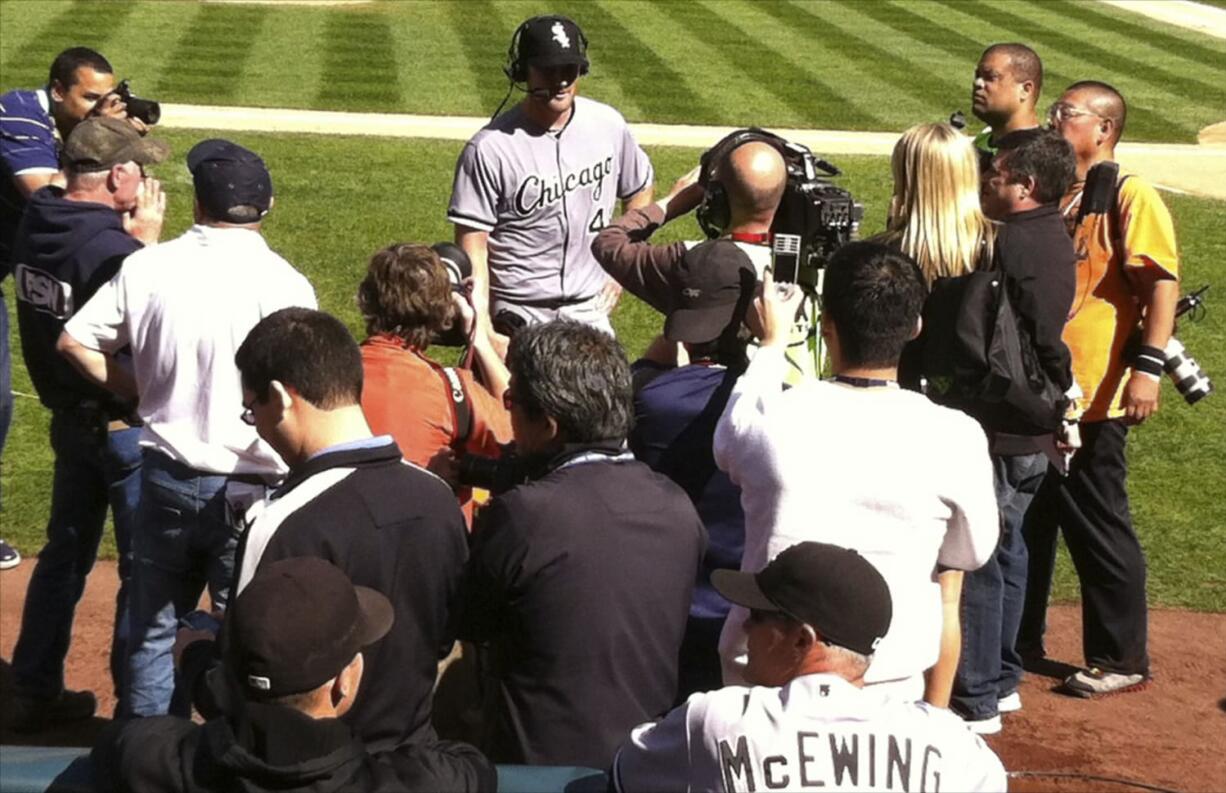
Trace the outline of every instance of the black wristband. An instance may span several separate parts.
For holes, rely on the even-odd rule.
[[[1154,346],[1140,345],[1133,362],[1133,370],[1157,376],[1161,376],[1166,360],[1166,356],[1162,350]]]

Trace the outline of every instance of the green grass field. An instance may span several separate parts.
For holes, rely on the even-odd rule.
[[[207,6],[191,3],[125,4],[5,2],[0,3],[0,87],[34,85],[59,47],[79,41],[103,46],[122,73],[139,79],[139,90],[163,100],[473,113],[490,110],[502,96],[494,73],[507,31],[524,14],[544,8],[539,4],[462,4],[405,3],[358,11]],[[868,63],[851,70],[824,64],[804,67],[825,80],[804,82],[813,97],[814,85],[898,85],[898,96],[880,104],[872,119],[845,115],[853,109],[809,102],[786,80],[767,81],[764,62],[733,54],[748,46],[733,26],[704,22],[689,5],[568,4],[600,44],[593,52],[635,75],[615,82],[613,64],[594,73],[590,93],[617,103],[629,116],[651,120],[899,128],[965,103],[966,76],[983,40],[1007,37],[1035,41],[1048,59],[1047,42],[966,15],[975,4],[949,9],[926,3],[786,7],[787,14],[832,15],[882,51],[896,51],[904,29],[930,38],[914,46],[910,66]],[[278,204],[266,228],[270,242],[313,281],[323,308],[340,316],[360,335],[354,293],[370,252],[397,239],[431,242],[451,237],[444,214],[458,142],[256,134],[230,134],[266,157],[275,177]],[[1150,595],[1156,604],[1226,611],[1226,510],[1221,496],[1226,475],[1226,397],[1216,394],[1195,407],[1186,406],[1167,383],[1159,416],[1133,434],[1130,450],[1132,500],[1136,522],[1150,558]],[[0,534],[31,556],[37,551],[47,515],[52,460],[47,444],[47,414],[34,398],[13,331],[16,414],[0,475],[4,498]],[[1187,287],[1212,284],[1208,318],[1180,329],[1180,336],[1209,373],[1226,383],[1226,225],[1221,201],[1167,195],[1178,229]],[[848,186],[866,206],[865,235],[881,230],[890,189],[888,164],[883,157],[836,157]],[[172,199],[165,237],[179,234],[189,225],[191,184],[181,158],[206,132],[158,132],[174,146],[174,160],[156,169]],[[360,79],[342,67],[353,62],[308,38],[324,30],[351,43],[360,40],[395,51],[396,78]],[[1194,48],[1226,47],[1144,21],[1160,33],[1147,48],[1161,70],[1212,78],[1213,68],[1190,69]],[[625,300],[613,321],[630,354],[640,352],[660,327],[660,318],[639,302]],[[770,42],[780,7],[732,2],[709,5],[703,14],[762,21],[746,28]],[[696,162],[697,150],[651,148],[659,192]],[[742,70],[726,90],[699,76],[706,56],[737,63]],[[1194,129],[1213,112],[1172,92],[1168,111]],[[1036,19],[1049,18],[1051,4],[991,4],[992,12]],[[661,239],[698,237],[697,225],[688,219],[664,230]],[[1141,19],[1078,4],[1074,10],[1134,26]],[[1188,45],[1183,54],[1160,58],[1156,49],[1164,34]],[[1067,563],[1062,565],[1056,594],[1064,599],[1077,594]],[[411,44],[416,24],[427,27],[437,42],[429,47]],[[1084,76],[1057,49],[1049,58],[1066,75]],[[778,58],[793,65],[808,62],[780,40]],[[143,49],[137,42],[181,40],[191,46]],[[977,33],[944,34],[940,27],[964,24]],[[902,73],[914,78],[917,93],[903,96]],[[486,42],[482,51],[459,43],[476,38]],[[948,83],[948,98],[926,89]],[[612,34],[633,30],[639,41]],[[751,91],[755,76],[768,90]],[[323,90],[324,59],[331,87]],[[1049,24],[1071,36],[1068,24]],[[223,21],[249,20],[236,28]]]
[[[1226,101],[1226,42],[1083,0],[947,0],[782,2],[771,0],[544,2],[540,0],[437,2],[418,0],[332,8],[214,5],[191,2],[134,2],[6,0],[0,3],[0,89],[41,84],[52,56],[65,45],[86,44],[109,54],[121,75],[132,78],[137,93],[170,102],[487,116],[496,107],[506,88],[501,72],[510,31],[528,15],[550,11],[569,13],[581,23],[591,40],[592,73],[583,90],[616,106],[631,120],[843,129],[901,130],[920,120],[944,119],[955,109],[969,110],[970,79],[975,60],[987,43],[1006,40],[1028,41],[1044,58],[1048,100],[1072,81],[1095,77],[1116,84],[1130,100],[1129,136],[1135,140],[1194,141],[1198,129],[1222,119]]]

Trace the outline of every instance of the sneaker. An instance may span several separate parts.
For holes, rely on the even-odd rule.
[[[1007,695],[998,699],[998,712],[1002,714],[1016,712],[1022,710],[1022,704],[1020,695],[1016,690]]]
[[[55,699],[37,699],[15,694],[8,709],[9,725],[13,731],[21,733],[37,732],[51,729],[63,724],[89,719],[94,715],[96,708],[96,698],[91,691],[74,691],[64,690]]]
[[[1059,690],[1070,695],[1085,698],[1123,693],[1143,689],[1149,684],[1150,676],[1143,674],[1126,674],[1107,672],[1096,667],[1076,672],[1065,679]]]
[[[964,722],[970,731],[978,735],[992,735],[1000,733],[1002,729],[1002,721],[1000,715],[998,714],[987,718],[974,720],[965,719]]]
[[[10,569],[20,564],[22,558],[16,549],[0,538],[0,570]]]

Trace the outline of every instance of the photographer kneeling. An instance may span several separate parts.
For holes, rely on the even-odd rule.
[[[498,456],[511,435],[509,416],[500,398],[507,385],[507,371],[485,333],[471,334],[474,315],[460,284],[453,283],[437,251],[424,245],[399,243],[374,253],[357,294],[369,337],[361,345],[365,382],[360,403],[374,434],[391,434],[407,460],[424,467],[434,462],[435,470],[450,469],[450,457],[468,454]],[[472,336],[472,348],[486,385],[478,382],[469,368],[446,368],[425,354],[431,343],[444,338],[445,332],[459,344]],[[466,488],[459,490],[460,504],[469,523],[472,519],[471,491]]]
[[[523,328],[511,340],[507,362],[512,376],[507,396],[515,440],[527,481],[495,497],[477,518],[462,597],[459,625],[460,638],[491,642],[500,665],[490,744],[483,747],[495,762],[606,768],[628,730],[670,708],[676,691],[678,656],[705,537],[704,529],[684,491],[625,451],[625,440],[633,421],[630,368],[618,343],[604,332],[574,321],[555,321]]]

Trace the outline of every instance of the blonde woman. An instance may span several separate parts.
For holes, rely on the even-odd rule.
[[[920,266],[929,285],[938,278],[964,274],[990,263],[996,233],[995,224],[984,215],[980,203],[980,178],[977,153],[971,139],[946,123],[930,123],[913,126],[904,133],[895,146],[892,157],[894,188],[886,230],[876,239],[911,256]]]
[[[891,156],[894,187],[886,229],[876,240],[897,248],[917,261],[930,288],[936,279],[964,274],[990,263],[996,235],[995,224],[984,215],[980,202],[980,179],[978,159],[972,140],[945,122],[913,125],[900,137]],[[925,700],[940,707],[948,707],[961,650],[960,600],[963,572],[950,569],[939,574],[944,615],[940,656],[936,665],[926,674]],[[900,363],[900,379],[906,382],[911,365],[906,350]]]

